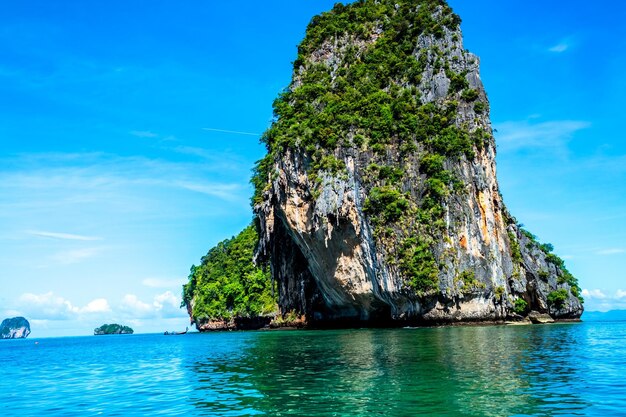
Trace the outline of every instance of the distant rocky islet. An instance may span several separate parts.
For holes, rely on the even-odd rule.
[[[98,336],[99,335],[114,335],[129,334],[133,334],[134,330],[130,327],[118,324],[104,324],[99,327],[94,329],[94,335]]]
[[[30,324],[26,318],[22,317],[14,317],[12,318],[8,318],[2,321],[0,325],[0,339],[17,339],[26,338],[31,332]]]

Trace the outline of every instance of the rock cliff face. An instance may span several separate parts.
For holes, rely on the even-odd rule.
[[[31,333],[30,326],[29,322],[23,317],[13,317],[15,318],[4,319],[0,325],[0,339],[12,339],[25,338]]]
[[[560,318],[579,318],[583,311],[577,283],[549,245],[540,245],[534,236],[520,227],[504,206],[496,177],[496,151],[489,114],[489,105],[479,72],[479,59],[464,49],[458,18],[443,1],[361,0],[347,6],[340,6],[312,20],[295,62],[292,85],[275,101],[275,121],[263,138],[269,152],[257,167],[254,207],[261,236],[256,261],[269,262],[278,290],[280,313],[304,315],[310,324],[350,321],[377,323],[487,321],[519,318],[534,310]]]

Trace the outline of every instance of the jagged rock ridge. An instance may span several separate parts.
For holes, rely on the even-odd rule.
[[[346,6],[339,4],[331,11],[314,18],[300,47],[291,85],[275,102],[275,121],[263,138],[269,152],[256,168],[254,207],[260,233],[257,262],[268,262],[278,291],[280,313],[304,315],[309,323],[330,323],[344,320],[370,322],[439,322],[501,320],[523,316],[534,310],[560,318],[578,318],[583,312],[578,283],[548,245],[542,245],[508,213],[500,194],[496,177],[496,150],[489,114],[489,105],[479,72],[479,58],[463,49],[460,20],[442,0],[407,1],[361,0]]]

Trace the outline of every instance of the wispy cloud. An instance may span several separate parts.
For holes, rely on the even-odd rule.
[[[26,231],[26,233],[33,236],[54,239],[65,240],[88,241],[94,241],[101,240],[101,238],[97,237],[79,235],[66,233],[62,233],[41,231]]]
[[[618,289],[613,292],[603,291],[599,289],[583,289],[581,293],[585,300],[586,311],[600,311],[607,312],[605,311],[626,309],[626,290]]]
[[[260,134],[258,133],[247,132],[230,130],[221,129],[213,128],[203,128],[203,130],[207,131],[223,133],[253,136],[260,136]]]
[[[513,152],[521,150],[540,150],[551,149],[555,151],[566,152],[566,145],[577,132],[591,127],[591,123],[586,121],[567,120],[540,122],[524,120],[526,121],[510,121],[497,124],[496,127],[498,131],[497,139],[500,151],[509,152]]]
[[[561,42],[553,46],[548,49],[549,52],[558,53],[562,53],[566,51],[570,48],[570,44],[569,44],[565,42]]]
[[[45,201],[36,203],[41,207],[51,207],[63,203],[67,205],[86,200],[90,202],[102,201],[106,205],[119,204],[127,199],[136,200],[139,193],[145,195],[151,188],[173,188],[201,193],[229,201],[237,201],[245,199],[248,189],[247,177],[249,168],[242,169],[243,163],[239,158],[215,154],[211,156],[212,160],[219,160],[220,178],[232,177],[232,181],[206,181],[209,177],[213,176],[217,168],[205,161],[183,162],[172,162],[141,157],[124,157],[108,154],[64,154],[53,153],[19,155],[12,158],[0,158],[0,166],[4,166],[6,170],[0,169],[0,190],[6,189],[5,197],[14,195],[12,201],[34,201],[40,198]],[[238,199],[232,196],[236,193],[240,194]],[[12,202],[9,197],[4,204]],[[61,232],[55,237],[63,238]]]
[[[50,258],[53,262],[63,265],[75,264],[94,257],[101,252],[101,248],[81,248],[75,249],[62,251],[52,255]]]
[[[232,201],[236,201],[240,199],[241,189],[242,187],[238,184],[223,184],[203,183],[181,182],[177,185],[188,190],[219,198],[223,200]]]
[[[574,35],[563,38],[557,42],[552,44],[544,49],[549,52],[555,54],[562,54],[575,48],[578,42],[577,36]]]
[[[602,256],[607,256],[625,253],[626,251],[625,249],[619,248],[607,248],[609,249],[605,249],[597,251],[596,254]]]
[[[159,136],[159,135],[150,131],[138,131],[135,130],[128,132],[132,135],[141,138],[155,138]]]

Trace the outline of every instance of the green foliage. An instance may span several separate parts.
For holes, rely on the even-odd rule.
[[[405,240],[400,251],[400,270],[405,279],[406,286],[417,294],[421,296],[432,293],[437,290],[439,269],[430,248],[429,244],[418,237],[412,237]]]
[[[545,254],[545,261],[554,265],[557,269],[557,284],[568,284],[570,288],[571,293],[579,299],[582,304],[584,302],[582,291],[577,280],[566,268],[564,260],[552,252],[554,250],[554,246],[549,243],[539,243],[537,236],[520,227],[520,231],[531,241],[526,245],[529,250],[535,247]],[[538,275],[540,279],[547,280],[549,276],[548,271],[539,271]],[[563,291],[568,292],[564,288]]]
[[[505,291],[505,289],[503,286],[499,286],[495,288],[495,295],[497,300],[501,300],[504,295]]]
[[[467,73],[465,72],[459,74],[454,72],[450,70],[446,70],[446,75],[450,80],[450,86],[449,88],[451,92],[455,93],[463,90],[469,87],[469,84],[466,78]]]
[[[468,89],[464,89],[461,95],[461,98],[466,101],[471,102],[475,101],[479,96],[478,90],[466,88]]]
[[[556,255],[552,253],[547,253],[545,257],[545,261],[549,263],[551,263],[558,267],[563,267],[564,263],[564,262],[561,258]]]
[[[306,149],[310,156],[309,174],[316,177],[320,170],[335,174],[346,168],[328,157],[339,145],[352,143],[359,147],[366,145],[381,156],[391,142],[396,141],[404,152],[416,150],[415,143],[430,140],[434,151],[452,157],[473,155],[472,144],[466,133],[453,126],[456,106],[441,110],[432,104],[421,105],[418,91],[414,86],[420,82],[422,73],[428,63],[428,54],[415,55],[415,40],[421,34],[441,36],[448,30],[457,30],[460,20],[443,0],[421,0],[417,2],[400,2],[388,0],[362,0],[347,5],[337,4],[331,11],[314,17],[298,50],[298,58],[294,63],[294,71],[298,72],[301,83],[285,91],[274,101],[274,122],[261,139],[268,149],[268,158],[258,161],[252,182],[256,189],[253,204],[259,203],[269,177],[269,163],[285,150],[293,147]],[[382,25],[383,35],[362,51],[355,45],[347,46],[337,70],[311,60],[311,54],[326,42],[335,43],[338,38],[369,40],[377,25]],[[467,87],[466,74],[451,73],[452,81]],[[395,182],[399,179],[392,173],[391,179]]]
[[[532,243],[539,244],[537,238],[537,236],[524,229],[521,227],[519,227],[519,229],[523,235],[527,237]]]
[[[512,259],[515,264],[520,264],[523,260],[520,247],[517,238],[513,232],[509,231],[508,234],[510,245]]]
[[[340,175],[346,171],[345,164],[335,157],[343,155],[342,147],[356,147],[359,151],[367,152],[371,162],[363,185],[368,193],[363,208],[373,221],[377,238],[393,236],[388,256],[400,256],[398,264],[409,288],[422,295],[437,290],[439,269],[431,247],[432,237],[446,227],[444,205],[453,193],[463,192],[467,187],[450,171],[444,168],[447,161],[475,158],[475,150],[484,147],[484,135],[471,133],[456,120],[458,104],[453,95],[470,89],[466,72],[457,73],[451,70],[444,51],[434,46],[416,53],[416,39],[423,34],[440,38],[459,27],[460,21],[444,0],[358,0],[346,5],[338,4],[329,12],[313,18],[299,47],[293,70],[298,79],[274,101],[274,122],[261,138],[269,155],[259,162],[252,181],[256,191],[253,203],[260,203],[271,176],[271,161],[278,161],[288,150],[304,154],[303,162],[312,185],[311,196],[318,198],[321,174]],[[451,82],[450,95],[445,102],[423,104],[418,90],[426,66],[445,70]],[[418,150],[423,152],[419,167],[421,178],[409,192],[402,188],[405,162]],[[331,68],[312,54],[325,45],[339,44],[346,45],[336,57],[339,61]],[[419,240],[412,237],[417,233],[431,234]]]
[[[547,281],[549,277],[549,272],[545,270],[541,270],[539,271],[538,272],[538,277],[541,279],[545,281]]]
[[[393,222],[399,219],[408,208],[409,204],[408,200],[398,191],[392,188],[386,187],[375,187],[370,191],[369,195],[364,204],[364,211],[369,214],[376,215],[380,215],[384,222]]]
[[[115,334],[133,334],[134,330],[127,326],[116,324],[103,324],[103,325],[95,329],[93,333],[106,335]]]
[[[552,244],[549,243],[539,244],[539,249],[543,252],[547,254],[548,254],[554,250],[554,248]]]
[[[570,286],[571,293],[575,296],[578,297],[581,302],[584,302],[581,293],[582,292],[577,279],[567,270],[563,264],[559,271],[559,275],[557,279],[557,284],[566,284]]]
[[[475,276],[475,272],[472,270],[466,270],[458,274],[454,281],[460,283],[461,287],[461,291],[464,293],[468,293],[478,289],[482,289],[486,288],[485,283],[478,281]]]
[[[361,0],[345,6],[338,2],[331,11],[314,17],[308,26],[305,39],[298,48],[299,56],[306,56],[318,48],[325,42],[346,33],[358,39],[366,39],[372,31],[378,22],[383,22],[383,29],[392,33],[391,37],[398,41],[403,49],[411,49],[413,45],[402,45],[405,38],[414,39],[420,34],[431,34],[437,37],[443,37],[445,28],[452,31],[459,27],[461,20],[458,16],[454,14],[444,0],[423,0],[415,2]],[[441,19],[434,20],[433,14],[438,7],[442,8],[442,15]],[[417,13],[412,12],[419,4],[419,8]],[[399,7],[396,11],[396,3]]]
[[[527,303],[524,299],[520,298],[519,298],[515,300],[514,307],[514,312],[518,314],[523,315],[527,313],[529,308]]]
[[[267,154],[265,157],[258,161],[256,163],[253,169],[253,174],[250,181],[254,189],[254,193],[252,199],[252,204],[253,206],[262,202],[262,195],[265,189],[268,184],[269,174],[271,168],[272,162],[271,154]]]
[[[479,101],[474,104],[474,110],[477,114],[481,114],[485,112],[486,106],[484,102]]]
[[[548,305],[552,306],[558,309],[562,307],[569,297],[569,293],[566,289],[562,288],[557,290],[556,290],[549,293],[547,299]]]
[[[393,166],[380,165],[373,163],[368,167],[368,171],[375,175],[378,180],[383,181],[387,181],[391,184],[395,184],[399,182],[402,178],[404,174],[404,170],[401,168],[391,167]]]
[[[192,266],[188,284],[183,285],[183,305],[193,305],[192,317],[203,319],[223,319],[227,320],[236,317],[255,317],[273,312],[276,308],[276,301],[270,278],[269,272],[255,266],[252,261],[254,249],[258,242],[258,236],[254,227],[250,225],[234,238],[221,242],[207,253],[203,258],[200,266]]]

